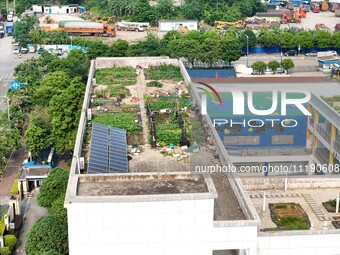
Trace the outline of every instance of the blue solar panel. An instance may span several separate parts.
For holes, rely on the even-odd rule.
[[[88,169],[88,174],[101,173],[117,173],[128,172],[127,147],[126,130],[121,129],[117,128],[110,128],[106,126],[97,123],[93,123],[92,130],[90,153]]]

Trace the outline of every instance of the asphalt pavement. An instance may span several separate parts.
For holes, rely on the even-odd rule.
[[[6,110],[6,103],[3,97],[5,96],[9,88],[10,81],[14,81],[14,68],[19,64],[25,60],[39,55],[37,53],[31,54],[33,53],[22,54],[22,58],[16,58],[15,54],[13,54],[13,49],[14,47],[12,43],[14,37],[10,36],[6,36],[0,39],[0,110]]]

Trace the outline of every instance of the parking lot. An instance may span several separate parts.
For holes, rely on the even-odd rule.
[[[311,12],[307,12],[306,18],[302,18],[302,22],[300,23],[294,23],[282,24],[281,27],[282,29],[291,27],[295,26],[296,27],[307,29],[315,29],[315,25],[319,23],[321,23],[328,27],[330,29],[330,33],[334,31],[334,26],[338,23],[340,23],[340,17],[335,17],[335,13],[328,11],[326,12],[315,13]]]

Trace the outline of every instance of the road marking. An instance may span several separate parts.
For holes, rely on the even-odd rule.
[[[13,78],[13,73],[6,73],[4,74],[0,74],[0,79],[3,80],[9,80]]]

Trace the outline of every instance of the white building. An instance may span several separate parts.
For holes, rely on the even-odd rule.
[[[80,174],[80,158],[84,156],[82,146],[87,120],[86,114],[89,107],[95,69],[117,66],[145,66],[165,63],[178,65],[187,84],[193,84],[182,62],[164,57],[144,57],[142,58],[99,58],[92,60],[84,100],[74,152],[65,202],[68,214],[69,248],[69,255],[107,254],[132,255],[136,254],[161,255],[230,255],[333,255],[340,254],[340,230],[323,228],[323,221],[318,222],[314,229],[295,231],[260,231],[262,222],[263,211],[257,209],[246,191],[240,178],[236,178],[231,174],[221,174],[218,178],[229,185],[224,187],[206,174],[184,172],[109,174]],[[214,143],[220,163],[224,165],[233,165],[215,129],[210,129],[209,134]],[[271,183],[272,179],[264,179],[262,185],[256,178],[248,180],[248,186],[257,185],[274,190],[282,196],[284,179],[278,179],[277,184]],[[322,192],[318,179],[313,180],[304,177],[288,183],[288,187],[310,185]],[[323,182],[326,187],[330,186],[329,182],[334,179],[333,188],[340,188],[340,182],[334,177]],[[213,126],[210,118],[202,115],[202,120],[206,126]],[[201,105],[198,98],[193,93],[192,98],[194,105]],[[229,194],[221,202],[224,194]],[[291,198],[282,197],[285,201]]]
[[[159,31],[165,32],[173,30],[177,30],[181,27],[187,28],[189,31],[192,30],[197,30],[198,28],[198,24],[197,20],[159,20]]]
[[[49,14],[67,14],[78,13],[82,13],[85,11],[84,7],[75,4],[73,5],[41,5],[35,4],[37,5],[32,5],[32,7],[33,13],[37,13],[38,14],[42,13]]]

